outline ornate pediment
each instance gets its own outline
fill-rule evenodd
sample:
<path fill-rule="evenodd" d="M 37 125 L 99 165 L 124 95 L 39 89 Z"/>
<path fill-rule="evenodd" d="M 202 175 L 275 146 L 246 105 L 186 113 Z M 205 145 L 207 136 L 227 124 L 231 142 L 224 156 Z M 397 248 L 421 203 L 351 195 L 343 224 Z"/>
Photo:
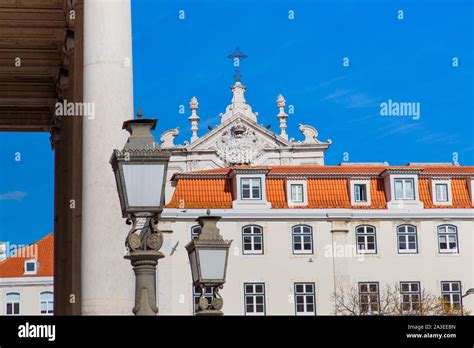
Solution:
<path fill-rule="evenodd" d="M 230 104 L 226 107 L 225 112 L 220 114 L 220 123 L 213 128 L 208 126 L 210 130 L 204 134 L 199 134 L 199 122 L 201 118 L 197 113 L 199 104 L 197 98 L 193 97 L 190 102 L 191 114 L 188 119 L 191 124 L 192 135 L 190 141 L 186 141 L 182 144 L 175 144 L 174 140 L 178 134 L 178 129 L 174 129 L 164 132 L 161 137 L 162 147 L 176 153 L 172 160 L 176 162 L 183 162 L 182 166 L 183 170 L 191 171 L 235 165 L 254 165 L 266 163 L 275 164 L 289 164 L 293 161 L 300 163 L 323 163 L 323 153 L 331 142 L 322 142 L 317 139 L 318 133 L 314 127 L 300 124 L 299 128 L 304 137 L 304 141 L 296 141 L 288 136 L 286 123 L 288 116 L 284 109 L 287 102 L 282 95 L 278 96 L 276 103 L 279 109 L 278 116 L 280 132 L 276 133 L 258 123 L 258 113 L 253 111 L 250 105 L 246 101 L 244 95 L 246 88 L 239 80 L 232 87 L 232 99 Z"/>
<path fill-rule="evenodd" d="M 260 147 L 260 151 L 265 148 L 277 148 L 290 146 L 289 142 L 264 127 L 241 115 L 237 115 L 225 121 L 197 141 L 188 146 L 188 150 L 206 150 L 213 149 L 217 150 L 217 144 L 221 142 L 221 138 L 231 137 L 234 134 L 234 139 L 247 139 L 251 136 L 257 138 Z M 245 128 L 245 132 L 240 132 L 240 128 Z M 234 132 L 232 130 L 234 126 Z"/>

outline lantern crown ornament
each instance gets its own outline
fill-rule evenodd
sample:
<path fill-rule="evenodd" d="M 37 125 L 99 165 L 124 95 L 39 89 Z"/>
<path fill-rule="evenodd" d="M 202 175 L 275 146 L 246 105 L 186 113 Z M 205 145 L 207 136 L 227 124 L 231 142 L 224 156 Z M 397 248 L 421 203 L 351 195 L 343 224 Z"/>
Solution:
<path fill-rule="evenodd" d="M 122 128 L 128 131 L 130 135 L 123 149 L 119 150 L 115 149 L 112 154 L 110 162 L 114 171 L 123 217 L 140 216 L 153 216 L 159 214 L 163 211 L 167 168 L 170 156 L 168 152 L 163 150 L 150 132 L 155 129 L 157 123 L 157 119 L 145 118 L 141 118 L 141 109 L 137 116 L 140 118 L 125 121 Z"/>

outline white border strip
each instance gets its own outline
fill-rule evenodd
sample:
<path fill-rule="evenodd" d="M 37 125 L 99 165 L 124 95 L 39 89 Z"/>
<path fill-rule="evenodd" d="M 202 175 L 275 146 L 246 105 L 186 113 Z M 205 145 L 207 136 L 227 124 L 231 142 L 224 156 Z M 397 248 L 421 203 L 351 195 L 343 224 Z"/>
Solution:
<path fill-rule="evenodd" d="M 407 209 L 379 210 L 373 209 L 369 210 L 357 209 L 300 209 L 296 208 L 294 209 L 273 209 L 263 210 L 235 209 L 211 209 L 211 215 L 219 216 L 223 219 L 235 220 L 260 219 L 285 220 L 292 219 L 323 220 L 332 220 L 336 219 L 349 220 L 358 220 L 362 219 L 373 220 L 414 219 L 432 220 L 433 219 L 448 219 L 467 220 L 474 221 L 474 209 L 420 209 L 413 210 Z M 207 209 L 165 209 L 162 214 L 161 219 L 167 221 L 195 219 L 200 216 L 206 215 Z"/>

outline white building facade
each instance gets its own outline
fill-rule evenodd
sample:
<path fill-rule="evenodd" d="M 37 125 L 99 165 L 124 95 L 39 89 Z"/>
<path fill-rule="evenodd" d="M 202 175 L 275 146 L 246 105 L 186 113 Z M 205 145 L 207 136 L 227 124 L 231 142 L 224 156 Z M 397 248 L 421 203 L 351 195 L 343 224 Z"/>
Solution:
<path fill-rule="evenodd" d="M 2 262 L 0 262 L 0 315 L 53 315 L 54 311 L 54 270 L 53 266 L 54 262 L 54 236 L 52 233 L 35 243 L 21 248 Z"/>
<path fill-rule="evenodd" d="M 341 289 L 355 289 L 360 302 L 359 313 L 376 313 L 386 287 L 396 287 L 405 308 L 416 308 L 423 291 L 442 299 L 448 308 L 468 313 L 474 309 L 474 299 L 462 298 L 465 290 L 474 287 L 473 249 L 474 245 L 474 168 L 437 164 L 410 164 L 406 166 L 390 166 L 386 163 L 344 164 L 337 166 L 324 166 L 324 153 L 331 143 L 318 141 L 318 131 L 313 126 L 299 125 L 305 141 L 288 140 L 284 97 L 278 96 L 280 134 L 273 133 L 258 123 L 258 116 L 246 102 L 244 97 L 245 87 L 238 81 L 232 87 L 232 102 L 221 116 L 221 124 L 199 138 L 198 131 L 197 98 L 190 100 L 192 139 L 181 146 L 173 143 L 179 129 L 167 131 L 161 136 L 162 146 L 172 152 L 167 190 L 167 207 L 163 213 L 161 227 L 165 235 L 163 249 L 166 257 L 159 262 L 157 282 L 159 311 L 164 315 L 193 315 L 198 294 L 193 288 L 188 258 L 184 246 L 200 232 L 196 220 L 210 209 L 213 215 L 222 217 L 218 225 L 225 239 L 231 240 L 226 283 L 221 293 L 224 299 L 224 313 L 231 315 L 330 315 L 335 314 L 335 297 Z"/>

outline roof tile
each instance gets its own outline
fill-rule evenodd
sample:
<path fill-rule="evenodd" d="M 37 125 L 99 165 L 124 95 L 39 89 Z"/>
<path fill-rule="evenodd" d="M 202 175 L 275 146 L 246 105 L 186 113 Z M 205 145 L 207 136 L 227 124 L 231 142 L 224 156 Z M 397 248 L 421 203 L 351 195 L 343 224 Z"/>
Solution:
<path fill-rule="evenodd" d="M 0 263 L 0 278 L 19 277 L 39 277 L 54 276 L 54 234 L 50 233 L 37 242 L 26 247 L 20 249 L 12 256 Z M 38 262 L 38 270 L 36 274 L 32 274 L 24 275 L 24 262 L 35 258 L 32 254 L 37 253 L 36 259 Z"/>

